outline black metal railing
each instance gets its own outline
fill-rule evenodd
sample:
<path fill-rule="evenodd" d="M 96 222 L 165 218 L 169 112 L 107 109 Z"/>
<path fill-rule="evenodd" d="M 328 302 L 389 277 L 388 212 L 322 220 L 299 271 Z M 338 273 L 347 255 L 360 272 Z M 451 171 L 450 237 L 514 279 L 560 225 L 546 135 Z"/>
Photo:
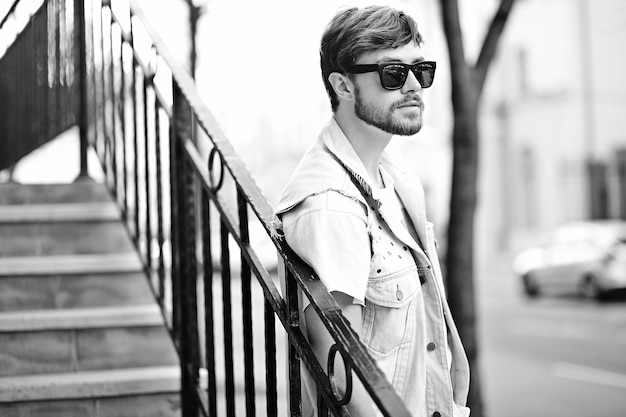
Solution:
<path fill-rule="evenodd" d="M 75 20 L 73 14 L 67 15 L 74 7 L 66 7 L 67 0 L 50 0 L 37 10 L 30 10 L 17 1 L 13 2 L 0 23 L 0 170 L 11 166 L 21 158 L 44 144 L 76 123 L 75 112 L 78 87 L 74 55 L 75 30 L 73 26 Z M 29 30 L 21 30 L 27 23 Z"/>
<path fill-rule="evenodd" d="M 180 356 L 182 373 L 181 395 L 183 416 L 301 415 L 301 366 L 307 367 L 317 386 L 319 415 L 346 415 L 351 388 L 342 397 L 334 387 L 331 366 L 319 363 L 300 327 L 298 291 L 308 298 L 336 343 L 329 354 L 331 365 L 339 354 L 346 364 L 347 379 L 359 378 L 384 416 L 406 416 L 410 415 L 341 312 L 338 305 L 310 268 L 288 248 L 270 204 L 198 95 L 193 79 L 172 57 L 135 2 L 99 0 L 50 0 L 45 4 L 72 5 L 75 14 L 85 21 L 75 26 L 83 36 L 72 44 L 85 47 L 73 55 L 79 82 L 72 103 L 83 103 L 79 107 L 63 104 L 63 110 L 75 109 L 74 121 L 81 127 L 81 136 L 97 151 L 106 181 L 125 218 Z M 270 265 L 258 255 L 267 244 L 277 253 L 278 265 Z M 30 117 L 58 117 L 57 113 L 30 114 Z M 44 23 L 33 19 L 24 33 Z M 282 288 L 276 273 L 276 268 L 285 278 Z M 7 67 L 20 69 L 15 62 Z"/>

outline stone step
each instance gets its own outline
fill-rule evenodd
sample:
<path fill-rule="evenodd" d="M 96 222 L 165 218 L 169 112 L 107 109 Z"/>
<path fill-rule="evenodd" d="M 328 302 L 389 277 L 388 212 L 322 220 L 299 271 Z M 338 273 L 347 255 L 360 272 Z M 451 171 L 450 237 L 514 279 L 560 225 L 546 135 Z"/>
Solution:
<path fill-rule="evenodd" d="M 132 251 L 123 253 L 88 254 L 70 255 L 44 256 L 28 256 L 0 257 L 0 276 L 10 277 L 42 275 L 59 275 L 84 274 L 137 272 L 142 271 L 143 265 L 138 255 Z"/>
<path fill-rule="evenodd" d="M 148 282 L 144 274 L 140 272 L 135 272 L 123 273 L 56 275 L 20 276 L 0 277 L 0 312 L 5 311 L 44 310 L 97 307 L 118 306 L 136 304 L 147 304 L 153 302 L 154 298 Z"/>
<path fill-rule="evenodd" d="M 26 401 L 4 403 L 0 402 L 0 416 L 6 417 L 31 416 L 62 417 L 175 417 L 181 417 L 180 402 L 180 396 L 179 392 L 171 393 L 166 392 L 153 394 L 137 394 L 112 397 L 73 399 Z"/>
<path fill-rule="evenodd" d="M 72 203 L 13 205 L 0 205 L 0 224 L 13 223 L 35 223 L 42 222 L 46 223 L 57 222 L 82 222 L 115 221 L 121 219 L 121 214 L 117 207 L 111 202 L 103 202 L 93 203 Z"/>
<path fill-rule="evenodd" d="M 122 222 L 116 221 L 106 221 L 92 222 L 87 221 L 83 222 L 77 222 L 21 223 L 10 223 L 0 224 L 0 257 L 37 256 L 46 256 L 80 254 L 111 253 L 132 252 L 134 247 L 127 230 Z"/>
<path fill-rule="evenodd" d="M 49 330 L 120 327 L 156 326 L 163 324 L 160 308 L 156 303 L 152 304 L 95 308 L 21 311 L 10 311 L 0 313 L 0 332 L 38 331 Z"/>
<path fill-rule="evenodd" d="M 111 202 L 112 199 L 104 184 L 88 180 L 86 181 L 81 181 L 70 184 L 28 184 L 6 183 L 0 184 L 0 205 L 52 204 L 57 203 L 78 203 L 87 202 L 91 203 L 102 202 Z"/>
<path fill-rule="evenodd" d="M 42 415 L 63 417 L 84 416 L 102 417 L 107 416 L 180 417 L 180 375 L 178 355 L 153 295 L 140 258 L 121 219 L 120 212 L 103 184 L 85 181 L 72 184 L 38 185 L 0 184 L 0 416 Z"/>
<path fill-rule="evenodd" d="M 144 367 L 80 372 L 63 372 L 40 375 L 31 375 L 0 377 L 0 404 L 18 402 L 105 398 L 133 395 L 145 395 L 163 393 L 177 393 L 180 389 L 180 368 L 176 366 L 155 366 L 153 367 Z"/>
<path fill-rule="evenodd" d="M 0 312 L 0 376 L 38 374 L 84 371 L 104 369 L 116 369 L 163 365 L 176 365 L 178 361 L 174 346 L 164 325 L 158 305 L 105 308 L 17 312 Z"/>

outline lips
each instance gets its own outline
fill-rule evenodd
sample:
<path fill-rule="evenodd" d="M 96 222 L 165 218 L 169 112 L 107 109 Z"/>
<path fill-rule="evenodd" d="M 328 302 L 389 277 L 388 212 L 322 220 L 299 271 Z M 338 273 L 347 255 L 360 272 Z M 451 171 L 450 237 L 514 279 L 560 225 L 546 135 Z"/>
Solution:
<path fill-rule="evenodd" d="M 416 107 L 420 107 L 422 106 L 421 102 L 416 101 L 412 101 L 410 102 L 404 103 L 398 106 L 399 107 L 411 107 L 415 106 Z"/>
<path fill-rule="evenodd" d="M 412 100 L 410 101 L 404 102 L 395 106 L 398 108 L 402 108 L 417 107 L 421 110 L 425 109 L 424 108 L 424 103 L 420 100 Z"/>
<path fill-rule="evenodd" d="M 404 100 L 395 105 L 398 108 L 415 107 L 419 107 L 421 111 L 422 110 L 424 109 L 424 104 L 422 99 L 418 96 L 413 95 L 413 96 L 408 97 Z"/>

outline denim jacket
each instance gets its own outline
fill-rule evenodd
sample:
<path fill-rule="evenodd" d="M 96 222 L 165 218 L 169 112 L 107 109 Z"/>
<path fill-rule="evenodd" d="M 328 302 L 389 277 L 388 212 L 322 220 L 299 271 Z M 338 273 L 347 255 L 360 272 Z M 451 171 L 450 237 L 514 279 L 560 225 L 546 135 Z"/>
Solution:
<path fill-rule="evenodd" d="M 383 222 L 368 205 L 343 168 L 332 156 L 330 152 L 363 178 L 368 178 L 358 156 L 333 118 L 310 149 L 306 152 L 283 193 L 275 213 L 283 220 L 286 240 L 299 255 L 310 264 L 330 291 L 342 289 L 340 279 L 355 270 L 368 275 L 362 289 L 357 285 L 350 295 L 363 304 L 363 342 L 413 416 L 424 417 L 438 414 L 448 417 L 467 417 L 470 411 L 465 406 L 469 388 L 469 365 L 446 299 L 443 281 L 435 246 L 433 225 L 426 220 L 423 189 L 418 179 L 402 170 L 384 155 L 381 164 L 385 174 L 392 178 L 396 192 L 404 208 L 408 224 L 402 225 L 386 214 L 384 203 L 379 210 Z M 329 270 L 323 256 L 316 256 L 315 240 L 319 237 L 320 252 L 337 253 L 351 252 L 345 247 L 334 247 L 333 239 L 325 239 L 326 234 L 333 235 L 326 225 L 333 222 L 316 221 L 313 228 L 301 230 L 297 226 L 304 205 L 321 221 L 326 213 L 350 214 L 350 222 L 341 221 L 342 235 L 357 242 L 356 247 L 369 246 L 369 253 L 359 252 L 359 260 L 366 258 L 370 263 L 361 267 L 361 263 L 340 273 Z M 305 375 L 305 384 L 312 398 L 311 405 L 303 395 L 303 415 L 315 415 L 314 384 L 307 383 Z"/>

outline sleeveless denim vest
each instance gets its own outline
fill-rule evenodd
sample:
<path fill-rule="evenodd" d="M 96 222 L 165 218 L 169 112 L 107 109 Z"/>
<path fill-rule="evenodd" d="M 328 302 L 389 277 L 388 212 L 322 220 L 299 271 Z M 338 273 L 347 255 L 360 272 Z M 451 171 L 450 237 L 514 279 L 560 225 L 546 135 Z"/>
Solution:
<path fill-rule="evenodd" d="M 337 123 L 332 119 L 309 150 L 305 154 L 289 182 L 275 211 L 278 217 L 292 210 L 308 197 L 331 191 L 345 195 L 367 210 L 372 255 L 363 311 L 363 342 L 413 416 L 432 416 L 436 411 L 442 416 L 457 417 L 470 415 L 465 406 L 469 388 L 469 365 L 446 299 L 444 286 L 435 243 L 433 225 L 426 220 L 423 189 L 418 179 L 399 168 L 384 155 L 381 166 L 393 179 L 395 190 L 403 206 L 410 224 L 408 228 L 392 220 L 393 216 L 385 216 L 385 205 L 374 211 L 350 179 L 346 171 L 333 157 L 330 152 L 363 178 L 367 178 L 364 167 Z M 308 376 L 303 366 L 303 373 L 311 402 L 303 395 L 303 415 L 315 415 L 315 384 L 307 380 Z"/>

